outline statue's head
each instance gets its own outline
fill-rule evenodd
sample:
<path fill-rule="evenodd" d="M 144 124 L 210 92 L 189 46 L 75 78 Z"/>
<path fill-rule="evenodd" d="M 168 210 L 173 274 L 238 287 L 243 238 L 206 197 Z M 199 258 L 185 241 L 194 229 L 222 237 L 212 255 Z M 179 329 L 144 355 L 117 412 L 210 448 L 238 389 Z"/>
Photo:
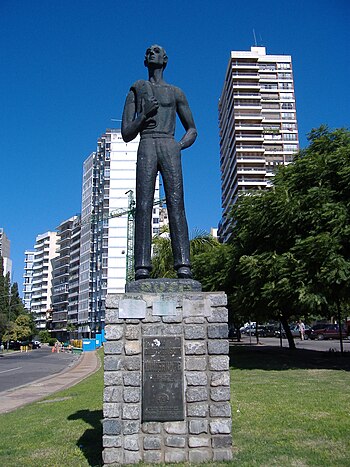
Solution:
<path fill-rule="evenodd" d="M 147 68 L 151 65 L 155 67 L 161 67 L 165 69 L 168 59 L 165 49 L 161 46 L 160 46 L 156 44 L 147 48 L 145 55 L 144 64 Z"/>

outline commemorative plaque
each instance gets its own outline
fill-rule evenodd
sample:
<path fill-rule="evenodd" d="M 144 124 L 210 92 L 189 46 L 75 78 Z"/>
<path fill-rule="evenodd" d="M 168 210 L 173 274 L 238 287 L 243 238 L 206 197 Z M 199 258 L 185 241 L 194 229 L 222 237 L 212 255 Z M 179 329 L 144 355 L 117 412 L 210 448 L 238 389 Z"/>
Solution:
<path fill-rule="evenodd" d="M 153 421 L 179 421 L 184 420 L 183 370 L 182 345 L 182 338 L 171 336 L 159 336 L 155 337 L 143 337 L 143 379 L 142 422 Z"/>

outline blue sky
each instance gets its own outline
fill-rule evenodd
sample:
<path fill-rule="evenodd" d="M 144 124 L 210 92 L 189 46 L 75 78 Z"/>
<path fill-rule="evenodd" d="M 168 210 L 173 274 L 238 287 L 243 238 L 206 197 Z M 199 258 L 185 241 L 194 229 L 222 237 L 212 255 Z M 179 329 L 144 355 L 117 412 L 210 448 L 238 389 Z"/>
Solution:
<path fill-rule="evenodd" d="M 221 214 L 220 195 L 219 147 L 217 106 L 231 50 L 249 50 L 254 43 L 253 28 L 258 44 L 266 47 L 269 54 L 291 54 L 293 62 L 300 139 L 302 147 L 307 144 L 306 135 L 312 128 L 326 122 L 331 128 L 350 126 L 349 110 L 350 106 L 349 88 L 350 4 L 348 0 L 263 1 L 205 0 L 152 1 L 88 0 L 0 0 L 1 71 L 0 80 L 1 201 L 0 206 L 0 222 L 11 241 L 11 254 L 14 265 L 14 279 L 22 289 L 24 250 L 33 246 L 36 235 L 54 229 L 63 220 L 80 211 L 82 163 L 96 147 L 97 138 L 108 128 L 118 126 L 112 119 L 120 119 L 126 94 L 132 82 L 147 76 L 143 63 L 144 50 L 154 42 L 166 47 L 169 59 L 164 78 L 185 91 L 194 115 L 199 135 L 195 145 L 183 153 L 186 207 L 190 231 L 196 228 L 208 230 L 219 223 Z"/>

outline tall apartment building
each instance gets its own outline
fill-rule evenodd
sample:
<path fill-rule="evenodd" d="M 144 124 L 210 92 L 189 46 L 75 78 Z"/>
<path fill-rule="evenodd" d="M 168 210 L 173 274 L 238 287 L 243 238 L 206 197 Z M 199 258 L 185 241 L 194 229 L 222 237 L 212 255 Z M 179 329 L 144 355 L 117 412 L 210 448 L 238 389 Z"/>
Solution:
<path fill-rule="evenodd" d="M 251 47 L 251 51 L 232 51 L 227 68 L 225 80 L 219 104 L 220 148 L 220 159 L 222 186 L 222 219 L 219 226 L 219 238 L 225 242 L 230 238 L 230 223 L 229 214 L 237 199 L 238 193 L 252 190 L 265 189 L 271 186 L 276 167 L 290 163 L 294 154 L 299 149 L 295 99 L 291 55 L 267 55 L 265 47 Z"/>
<path fill-rule="evenodd" d="M 31 303 L 31 311 L 33 314 L 36 327 L 40 330 L 46 328 L 46 322 L 49 315 L 51 315 L 52 295 L 52 260 L 57 256 L 56 247 L 57 233 L 49 231 L 36 237 L 36 242 L 34 248 L 33 273 L 32 278 Z"/>
<path fill-rule="evenodd" d="M 83 174 L 81 228 L 79 288 L 78 327 L 80 337 L 89 337 L 104 328 L 105 304 L 106 293 L 123 293 L 125 288 L 127 269 L 127 259 L 131 265 L 132 256 L 129 251 L 133 242 L 132 235 L 132 217 L 128 214 L 135 191 L 137 150 L 139 142 L 139 137 L 127 144 L 123 140 L 119 129 L 110 129 L 99 138 L 96 151 L 89 156 L 84 163 Z M 157 233 L 159 229 L 159 206 L 155 205 L 153 212 L 153 233 Z M 159 182 L 157 178 L 155 200 L 159 200 Z"/>
<path fill-rule="evenodd" d="M 57 247 L 56 252 L 58 256 L 53 259 L 52 284 L 52 311 L 51 330 L 52 336 L 64 341 L 67 337 L 67 324 L 77 324 L 77 314 L 79 274 L 80 236 L 80 216 L 73 216 L 60 224 L 57 228 Z"/>
<path fill-rule="evenodd" d="M 26 250 L 25 253 L 24 265 L 23 284 L 23 299 L 24 307 L 29 311 L 31 311 L 32 293 L 33 271 L 34 260 L 35 250 Z"/>
<path fill-rule="evenodd" d="M 3 228 L 0 228 L 0 254 L 3 258 L 3 263 L 4 275 L 5 277 L 8 272 L 12 276 L 12 261 L 10 258 L 10 241 L 6 235 L 6 234 Z"/>

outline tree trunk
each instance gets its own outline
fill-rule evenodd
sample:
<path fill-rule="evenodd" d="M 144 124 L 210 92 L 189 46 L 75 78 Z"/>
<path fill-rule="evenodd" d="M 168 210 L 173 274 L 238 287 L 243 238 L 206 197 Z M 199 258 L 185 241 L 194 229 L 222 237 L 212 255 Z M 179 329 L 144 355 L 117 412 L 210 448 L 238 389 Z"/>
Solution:
<path fill-rule="evenodd" d="M 282 324 L 285 331 L 289 346 L 290 349 L 294 349 L 296 348 L 293 336 L 292 336 L 291 332 L 286 316 L 282 313 L 281 312 L 280 319 Z"/>

